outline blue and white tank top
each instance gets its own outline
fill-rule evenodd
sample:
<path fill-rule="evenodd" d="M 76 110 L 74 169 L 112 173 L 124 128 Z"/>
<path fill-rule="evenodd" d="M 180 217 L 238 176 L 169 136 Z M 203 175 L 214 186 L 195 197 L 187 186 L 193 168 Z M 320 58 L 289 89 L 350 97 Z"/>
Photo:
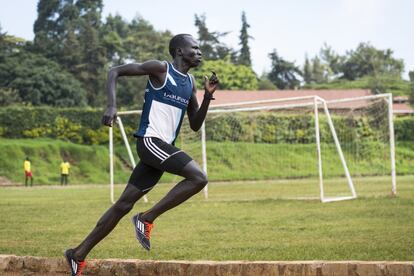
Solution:
<path fill-rule="evenodd" d="M 152 84 L 149 78 L 145 91 L 143 110 L 139 127 L 134 135 L 140 137 L 156 137 L 168 143 L 173 144 L 179 133 L 180 129 L 193 89 L 192 79 L 190 74 L 184 74 L 175 69 L 172 64 L 167 62 L 167 71 L 165 80 L 163 85 L 157 88 Z"/>

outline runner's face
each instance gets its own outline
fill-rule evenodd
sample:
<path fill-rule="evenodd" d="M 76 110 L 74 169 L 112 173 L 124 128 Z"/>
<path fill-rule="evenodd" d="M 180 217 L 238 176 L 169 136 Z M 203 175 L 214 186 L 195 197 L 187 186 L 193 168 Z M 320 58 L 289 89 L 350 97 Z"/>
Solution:
<path fill-rule="evenodd" d="M 182 49 L 182 54 L 183 60 L 187 62 L 190 66 L 191 67 L 196 67 L 201 63 L 202 59 L 202 54 L 198 43 L 193 37 L 189 36 L 187 36 L 185 40 L 186 40 L 186 44 Z"/>

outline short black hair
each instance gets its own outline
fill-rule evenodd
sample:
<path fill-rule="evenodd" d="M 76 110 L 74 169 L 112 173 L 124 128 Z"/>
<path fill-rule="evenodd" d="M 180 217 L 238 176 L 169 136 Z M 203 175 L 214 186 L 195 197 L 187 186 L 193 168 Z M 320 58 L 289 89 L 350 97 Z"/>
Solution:
<path fill-rule="evenodd" d="M 170 41 L 169 46 L 169 52 L 172 57 L 175 58 L 176 53 L 176 49 L 181 47 L 185 46 L 186 40 L 185 42 L 185 37 L 188 36 L 192 37 L 191 36 L 190 34 L 177 34 L 179 35 L 175 35 Z"/>

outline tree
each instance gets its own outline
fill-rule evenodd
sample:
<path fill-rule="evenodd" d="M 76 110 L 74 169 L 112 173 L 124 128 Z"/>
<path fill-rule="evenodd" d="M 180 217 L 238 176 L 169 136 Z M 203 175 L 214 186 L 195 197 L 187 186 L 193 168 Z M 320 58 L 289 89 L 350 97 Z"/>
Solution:
<path fill-rule="evenodd" d="M 212 71 L 216 72 L 219 77 L 220 81 L 220 89 L 235 90 L 256 90 L 258 87 L 258 83 L 257 78 L 255 74 L 251 68 L 244 65 L 238 65 L 231 63 L 229 56 L 227 59 L 219 60 L 204 61 L 201 67 L 197 68 L 193 73 L 197 83 L 197 87 L 200 88 L 204 87 L 203 80 L 204 82 L 204 76 L 210 76 Z"/>
<path fill-rule="evenodd" d="M 79 0 L 75 1 L 61 0 L 40 0 L 38 4 L 38 17 L 35 22 L 34 28 L 35 36 L 33 50 L 57 62 L 74 75 L 81 81 L 88 92 L 88 100 L 89 104 L 94 105 L 98 104 L 96 93 L 103 89 L 103 79 L 102 74 L 106 62 L 104 49 L 101 45 L 98 31 L 101 25 L 102 0 Z"/>
<path fill-rule="evenodd" d="M 22 102 L 22 100 L 19 95 L 18 91 L 17 91 L 14 89 L 8 88 L 4 88 L 0 87 L 0 106 L 7 106 L 15 104 L 18 104 Z"/>
<path fill-rule="evenodd" d="M 315 83 L 323 83 L 327 82 L 327 78 L 325 76 L 325 71 L 324 67 L 321 63 L 320 58 L 319 60 L 318 56 L 315 56 L 312 60 L 312 81 Z"/>
<path fill-rule="evenodd" d="M 222 59 L 226 57 L 226 56 L 235 57 L 234 50 L 224 44 L 220 42 L 220 38 L 226 36 L 228 32 L 221 33 L 217 32 L 210 32 L 207 27 L 206 22 L 206 17 L 204 14 L 199 16 L 195 13 L 195 25 L 198 29 L 198 40 L 200 44 L 200 49 L 202 52 L 204 59 L 209 60 L 213 60 Z"/>
<path fill-rule="evenodd" d="M 241 29 L 239 39 L 240 37 L 240 41 L 239 45 L 241 45 L 240 54 L 238 58 L 238 64 L 242 64 L 251 67 L 251 63 L 250 50 L 248 43 L 249 38 L 253 38 L 252 37 L 248 35 L 248 31 L 246 30 L 251 27 L 250 26 L 247 22 L 246 15 L 244 11 L 242 13 L 242 27 Z"/>
<path fill-rule="evenodd" d="M 122 30 L 119 34 L 122 59 L 136 62 L 142 62 L 149 59 L 168 60 L 170 59 L 169 49 L 168 48 L 170 39 L 174 36 L 169 31 L 161 32 L 156 31 L 152 25 L 141 17 L 136 17 L 129 23 L 127 23 L 127 29 L 125 29 L 119 21 L 116 26 Z M 145 87 L 147 83 L 147 78 L 143 77 L 136 78 L 120 78 L 117 87 L 117 101 L 120 106 L 128 106 L 131 108 L 141 108 L 143 103 Z"/>
<path fill-rule="evenodd" d="M 393 52 L 391 49 L 381 50 L 376 49 L 368 43 L 360 43 L 355 51 L 349 51 L 343 64 L 341 70 L 345 79 L 352 80 L 365 76 L 371 76 L 385 74 L 400 76 L 404 69 L 404 64 L 402 60 L 393 58 Z"/>
<path fill-rule="evenodd" d="M 341 56 L 337 54 L 333 51 L 331 46 L 328 46 L 325 42 L 323 46 L 320 50 L 319 56 L 322 63 L 325 67 L 326 70 L 325 75 L 329 78 L 340 74 L 341 72 L 341 67 L 344 61 L 344 57 Z"/>
<path fill-rule="evenodd" d="M 37 52 L 42 54 L 50 58 L 54 58 L 57 56 L 59 45 L 58 41 L 60 40 L 61 31 L 62 27 L 60 22 L 59 17 L 61 1 L 59 0 L 39 0 L 37 7 L 38 16 L 34 24 L 34 47 Z"/>
<path fill-rule="evenodd" d="M 6 36 L 7 34 L 2 32 L 2 28 L 0 24 L 0 55 L 2 55 L 6 49 L 7 47 L 6 40 Z"/>
<path fill-rule="evenodd" d="M 10 104 L 13 102 L 22 102 L 33 105 L 47 105 L 63 107 L 79 106 L 83 106 L 87 103 L 85 97 L 86 93 L 80 82 L 76 80 L 73 76 L 56 63 L 42 56 L 24 51 L 20 51 L 12 54 L 6 57 L 4 62 L 0 63 L 0 90 L 3 90 L 2 97 L 13 97 L 11 98 L 2 100 L 3 104 Z"/>
<path fill-rule="evenodd" d="M 307 54 L 305 57 L 305 61 L 303 71 L 303 78 L 306 84 L 310 84 L 311 83 L 313 78 L 312 77 L 312 67 L 310 63 Z"/>
<path fill-rule="evenodd" d="M 26 41 L 24 39 L 10 35 L 6 33 L 2 33 L 1 26 L 0 27 L 0 61 L 8 55 L 12 54 L 12 53 L 21 51 L 25 46 L 26 45 Z"/>
<path fill-rule="evenodd" d="M 410 87 L 409 100 L 410 104 L 414 106 L 414 71 L 409 71 Z"/>
<path fill-rule="evenodd" d="M 115 65 L 119 65 L 124 63 L 127 58 L 127 52 L 125 47 L 125 43 L 127 39 L 130 34 L 129 24 L 119 15 L 114 16 L 110 15 L 106 19 L 106 21 L 100 29 L 100 34 L 102 46 L 106 49 L 106 59 L 111 63 Z"/>
<path fill-rule="evenodd" d="M 287 61 L 278 55 L 276 50 L 273 50 L 273 52 L 269 54 L 272 63 L 270 72 L 267 77 L 280 89 L 293 89 L 297 88 L 300 84 L 299 78 L 302 74 L 299 68 L 292 62 Z"/>
<path fill-rule="evenodd" d="M 409 72 L 408 76 L 409 74 L 409 78 L 410 82 L 414 82 L 414 71 L 409 71 Z"/>

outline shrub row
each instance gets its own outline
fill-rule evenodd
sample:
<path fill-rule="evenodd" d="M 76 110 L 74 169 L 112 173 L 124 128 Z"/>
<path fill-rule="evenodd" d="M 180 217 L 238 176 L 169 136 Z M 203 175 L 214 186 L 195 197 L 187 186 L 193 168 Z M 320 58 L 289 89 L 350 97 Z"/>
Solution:
<path fill-rule="evenodd" d="M 46 137 L 87 144 L 103 144 L 108 142 L 108 128 L 101 124 L 101 118 L 103 114 L 103 110 L 96 109 L 74 108 L 61 109 L 46 107 L 41 107 L 37 108 L 31 107 L 9 107 L 0 109 L 0 136 L 7 138 L 46 138 Z M 126 125 L 125 129 L 127 133 L 132 133 L 134 124 L 136 126 L 136 118 L 126 117 Z M 114 131 L 114 139 L 121 140 L 120 131 Z"/>
<path fill-rule="evenodd" d="M 61 109 L 46 107 L 37 108 L 29 107 L 8 107 L 0 109 L 0 136 L 7 138 L 36 138 L 43 137 L 55 138 L 85 144 L 103 144 L 108 142 L 108 128 L 100 124 L 103 110 L 79 108 Z M 310 143 L 315 141 L 315 132 L 312 126 L 314 122 L 311 116 L 292 114 L 284 114 L 268 112 L 259 112 L 255 113 L 229 113 L 217 115 L 211 113 L 206 119 L 206 135 L 208 140 L 217 141 L 236 141 L 270 143 Z M 366 117 L 345 117 L 334 116 L 333 119 L 340 141 L 352 141 L 356 140 L 371 141 L 377 141 L 383 139 L 388 127 L 387 122 L 376 119 L 370 119 Z M 414 116 L 397 118 L 394 122 L 396 137 L 398 141 L 414 141 Z M 127 135 L 132 139 L 132 134 L 136 128 L 139 120 L 139 116 L 124 116 L 122 118 Z M 326 118 L 320 116 L 321 141 L 331 139 L 329 127 Z M 188 127 L 185 119 L 181 133 L 184 139 L 200 139 Z M 122 140 L 119 132 L 115 127 L 114 136 L 115 140 Z"/>

